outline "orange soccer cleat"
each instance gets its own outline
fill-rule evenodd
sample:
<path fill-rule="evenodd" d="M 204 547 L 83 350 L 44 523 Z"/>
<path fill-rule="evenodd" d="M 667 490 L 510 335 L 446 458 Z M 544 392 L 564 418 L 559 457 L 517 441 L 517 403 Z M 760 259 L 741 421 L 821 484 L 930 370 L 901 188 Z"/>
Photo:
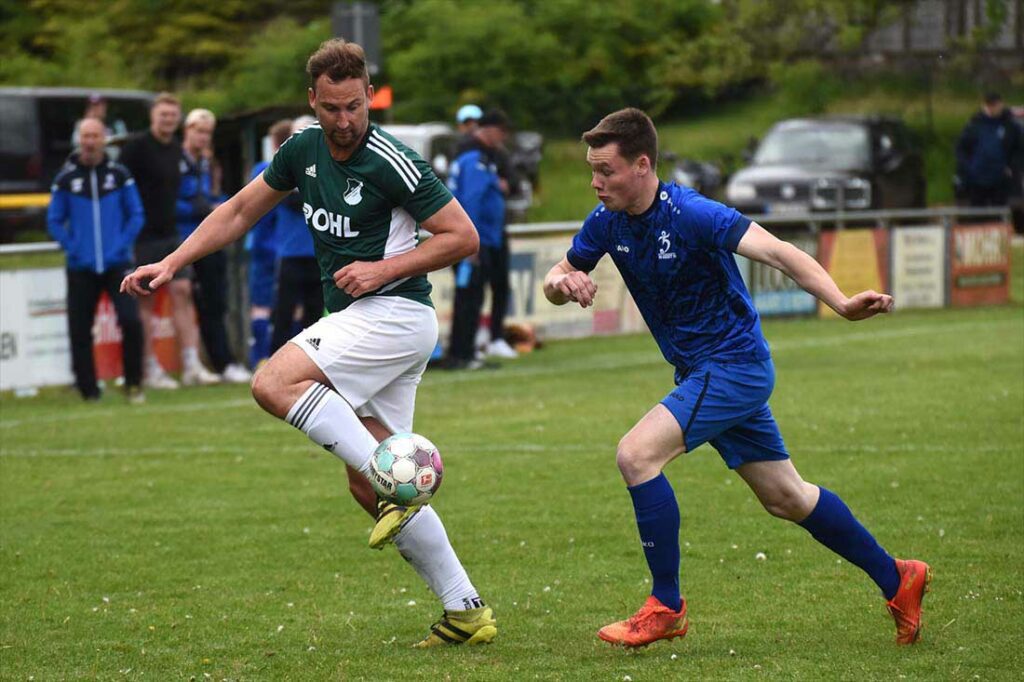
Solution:
<path fill-rule="evenodd" d="M 900 584 L 897 592 L 893 599 L 887 602 L 887 607 L 896 622 L 897 635 L 896 642 L 901 645 L 913 644 L 919 639 L 921 628 L 921 608 L 924 595 L 928 590 L 932 576 L 930 566 L 923 561 L 895 559 L 900 579 Z"/>
<path fill-rule="evenodd" d="M 679 611 L 673 611 L 660 602 L 655 596 L 650 596 L 641 608 L 627 620 L 613 623 L 601 628 L 597 633 L 599 638 L 610 643 L 627 647 L 637 647 L 646 646 L 658 640 L 683 637 L 688 629 L 688 621 L 686 615 L 686 604 L 684 599 Z"/>

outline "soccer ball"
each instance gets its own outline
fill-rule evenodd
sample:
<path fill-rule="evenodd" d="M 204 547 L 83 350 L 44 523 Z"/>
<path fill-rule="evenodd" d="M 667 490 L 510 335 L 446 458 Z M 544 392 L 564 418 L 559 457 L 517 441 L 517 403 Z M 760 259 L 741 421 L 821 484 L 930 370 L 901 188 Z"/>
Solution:
<path fill-rule="evenodd" d="M 379 496 L 391 502 L 404 506 L 422 504 L 428 501 L 440 486 L 443 475 L 443 465 L 437 448 L 427 439 L 417 434 L 405 433 L 393 435 L 381 442 L 373 453 L 370 463 L 370 482 Z"/>

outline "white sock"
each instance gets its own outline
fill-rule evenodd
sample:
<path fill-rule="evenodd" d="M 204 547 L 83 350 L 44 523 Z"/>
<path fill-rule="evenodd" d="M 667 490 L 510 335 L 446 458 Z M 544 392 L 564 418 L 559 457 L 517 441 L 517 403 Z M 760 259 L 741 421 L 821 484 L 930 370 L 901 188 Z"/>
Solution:
<path fill-rule="evenodd" d="M 395 544 L 401 554 L 412 566 L 442 603 L 446 610 L 464 610 L 478 607 L 483 604 L 450 543 L 444 527 L 437 513 L 429 506 L 425 506 L 412 517 L 395 537 Z"/>
<path fill-rule="evenodd" d="M 325 385 L 314 382 L 291 408 L 286 417 L 287 422 L 304 432 L 312 441 L 328 450 L 364 475 L 368 474 L 370 458 L 379 443 L 363 425 L 353 409 L 340 395 Z"/>
<path fill-rule="evenodd" d="M 159 363 L 155 355 L 149 355 L 146 359 L 146 376 L 153 377 L 159 376 L 165 373 L 163 368 Z"/>
<path fill-rule="evenodd" d="M 181 352 L 182 356 L 182 361 L 184 369 L 193 369 L 198 366 L 200 362 L 199 358 L 198 349 L 194 347 L 190 348 L 183 348 Z"/>

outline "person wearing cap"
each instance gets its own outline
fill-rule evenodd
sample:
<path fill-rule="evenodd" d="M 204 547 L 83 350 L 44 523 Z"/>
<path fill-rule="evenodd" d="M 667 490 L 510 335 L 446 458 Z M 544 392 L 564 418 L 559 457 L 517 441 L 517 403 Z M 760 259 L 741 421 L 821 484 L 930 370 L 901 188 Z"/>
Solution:
<path fill-rule="evenodd" d="M 458 132 L 463 135 L 472 135 L 478 127 L 478 123 L 483 114 L 483 112 L 480 107 L 474 104 L 466 104 L 459 108 L 456 114 L 456 122 Z"/>
<path fill-rule="evenodd" d="M 123 135 L 127 133 L 127 128 L 124 122 L 116 119 L 113 126 L 107 124 L 106 120 L 108 112 L 107 100 L 101 93 L 95 92 L 89 95 L 83 115 L 75 124 L 71 140 L 73 149 L 78 149 L 80 145 L 80 134 L 79 129 L 83 121 L 87 119 L 97 119 L 105 125 L 105 136 L 107 140 L 116 135 Z"/>
<path fill-rule="evenodd" d="M 247 383 L 251 378 L 250 372 L 235 359 L 229 345 L 226 324 L 228 285 L 228 255 L 223 249 L 196 261 L 193 265 L 195 274 L 193 295 L 199 321 L 199 331 L 214 373 L 219 375 L 223 381 L 231 383 Z M 178 235 L 181 241 L 187 239 L 206 216 L 220 203 L 221 199 L 213 194 L 211 174 L 212 140 L 217 118 L 210 110 L 197 108 L 190 111 L 185 119 L 182 152 L 179 167 L 181 175 L 176 205 L 176 220 Z"/>
<path fill-rule="evenodd" d="M 477 230 L 480 240 L 480 250 L 476 257 L 465 259 L 456 267 L 456 287 L 448 365 L 455 369 L 480 367 L 481 363 L 476 357 L 476 338 L 485 286 L 490 286 L 492 303 L 490 322 L 490 342 L 487 347 L 487 355 L 503 358 L 515 358 L 517 354 L 504 339 L 504 320 L 507 310 L 509 291 L 509 249 L 505 226 L 505 198 L 508 186 L 499 173 L 498 158 L 508 134 L 509 120 L 502 110 L 492 110 L 481 116 L 477 130 L 473 133 L 474 145 L 457 156 L 452 165 L 449 177 L 449 188 L 465 209 Z"/>
<path fill-rule="evenodd" d="M 971 206 L 1006 206 L 1012 190 L 1014 174 L 1021 172 L 1020 168 L 1013 168 L 1020 160 L 1021 131 L 998 93 L 990 92 L 984 96 L 981 109 L 972 117 L 963 130 L 956 146 L 957 172 L 955 179 L 959 194 L 966 197 Z"/>

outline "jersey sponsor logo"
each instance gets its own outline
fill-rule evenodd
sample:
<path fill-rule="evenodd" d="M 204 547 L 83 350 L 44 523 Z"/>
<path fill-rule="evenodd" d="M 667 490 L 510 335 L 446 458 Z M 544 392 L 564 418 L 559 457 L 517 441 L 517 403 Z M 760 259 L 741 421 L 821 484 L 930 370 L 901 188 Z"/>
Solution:
<path fill-rule="evenodd" d="M 306 224 L 321 232 L 327 232 L 337 237 L 348 238 L 359 236 L 360 232 L 352 229 L 350 217 L 333 213 L 322 208 L 314 209 L 309 203 L 303 203 L 303 213 Z"/>
<path fill-rule="evenodd" d="M 670 251 L 672 245 L 668 234 L 666 231 L 662 231 L 658 238 L 659 243 L 661 244 L 658 255 L 659 260 L 674 259 L 678 255 Z"/>
<path fill-rule="evenodd" d="M 305 169 L 305 174 L 310 177 L 317 178 L 316 165 L 315 163 Z"/>
<path fill-rule="evenodd" d="M 349 178 L 348 177 L 346 190 L 343 196 L 345 203 L 352 206 L 358 205 L 362 201 L 361 191 L 363 187 L 363 182 Z"/>
<path fill-rule="evenodd" d="M 631 252 L 629 246 L 619 244 L 617 245 L 616 246 L 616 251 L 619 252 L 627 253 Z"/>

